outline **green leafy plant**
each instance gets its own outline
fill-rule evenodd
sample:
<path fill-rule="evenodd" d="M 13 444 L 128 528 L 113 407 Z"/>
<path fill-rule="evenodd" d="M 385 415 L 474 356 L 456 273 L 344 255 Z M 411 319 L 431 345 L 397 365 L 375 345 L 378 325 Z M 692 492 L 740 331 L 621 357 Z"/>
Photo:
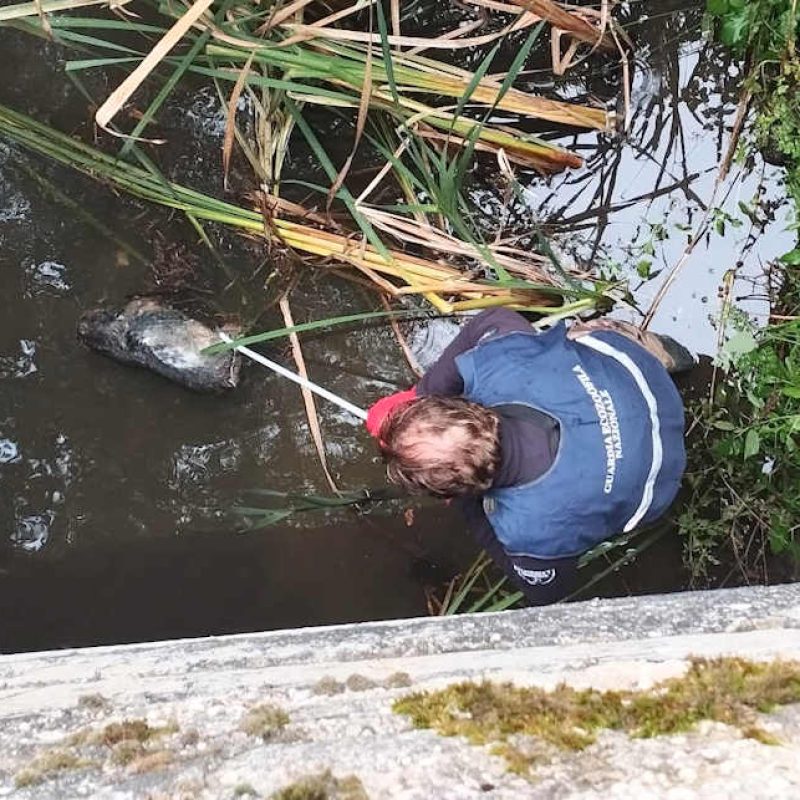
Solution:
<path fill-rule="evenodd" d="M 688 502 L 677 523 L 686 539 L 686 560 L 695 579 L 707 579 L 712 568 L 732 558 L 747 580 L 763 567 L 766 553 L 790 555 L 800 560 L 800 435 L 800 319 L 790 319 L 757 331 L 742 328 L 728 339 L 720 354 L 720 364 L 729 369 L 727 380 L 720 383 L 714 397 L 695 405 L 689 453 L 688 483 L 690 491 Z"/>
<path fill-rule="evenodd" d="M 784 273 L 774 322 L 758 332 L 735 313 L 720 323 L 732 330 L 718 355 L 718 367 L 727 373 L 710 398 L 694 405 L 689 454 L 688 501 L 677 522 L 686 540 L 686 560 L 694 580 L 722 580 L 737 570 L 743 580 L 768 580 L 768 556 L 787 554 L 800 561 L 800 394 L 800 277 L 797 273 L 800 251 L 796 247 L 778 261 Z M 796 0 L 708 0 L 706 8 L 719 40 L 746 60 L 745 97 L 751 97 L 756 112 L 747 145 L 761 151 L 766 159 L 785 166 L 787 192 L 794 201 L 796 214 L 800 208 L 800 62 L 797 57 L 798 9 Z M 716 231 L 722 234 L 732 218 L 714 213 Z M 752 220 L 756 210 L 740 202 L 740 210 Z"/>
<path fill-rule="evenodd" d="M 796 34 L 796 7 L 791 0 L 723 0 L 707 0 L 706 8 L 709 15 L 715 22 L 718 36 L 722 43 L 741 53 L 752 52 L 760 59 L 776 58 L 781 56 L 788 40 Z"/>
<path fill-rule="evenodd" d="M 759 110 L 754 127 L 755 144 L 769 159 L 785 165 L 787 174 L 787 189 L 794 202 L 796 207 L 800 207 L 800 106 L 797 95 L 800 91 L 800 62 L 793 58 L 783 61 L 776 76 L 772 79 L 770 89 L 760 98 Z"/>
<path fill-rule="evenodd" d="M 800 107 L 797 99 L 800 86 L 800 63 L 797 58 L 798 8 L 795 0 L 707 0 L 707 11 L 720 41 L 745 58 L 747 74 L 744 84 L 745 91 L 752 96 L 756 114 L 752 130 L 752 146 L 763 152 L 768 159 L 782 163 L 786 167 L 788 189 L 796 204 L 800 201 Z M 728 220 L 715 219 L 718 227 Z"/>

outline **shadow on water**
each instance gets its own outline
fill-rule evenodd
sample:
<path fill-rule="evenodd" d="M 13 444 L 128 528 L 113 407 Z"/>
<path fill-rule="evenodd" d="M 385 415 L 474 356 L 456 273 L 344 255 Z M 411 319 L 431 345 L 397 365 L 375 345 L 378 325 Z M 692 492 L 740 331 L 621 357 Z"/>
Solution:
<path fill-rule="evenodd" d="M 405 530 L 402 516 L 368 525 L 364 522 L 293 530 L 273 530 L 264 535 L 198 534 L 178 537 L 153 533 L 136 541 L 103 541 L 56 557 L 0 561 L 0 601 L 4 650 L 36 650 L 50 647 L 145 641 L 181 637 L 393 618 L 426 613 L 423 585 L 441 583 L 457 569 L 457 559 L 469 557 L 448 547 L 450 536 L 435 531 L 453 532 L 456 522 L 446 514 L 432 513 L 425 520 L 434 534 L 423 536 Z M 442 554 L 441 564 L 432 560 L 437 550 Z"/>
<path fill-rule="evenodd" d="M 160 237 L 192 246 L 224 307 L 271 327 L 281 324 L 257 292 L 270 268 L 254 245 L 224 231 L 212 231 L 235 286 L 234 291 L 182 219 L 118 196 L 66 170 L 42 162 L 0 144 L 0 285 L 5 300 L 0 342 L 0 652 L 141 640 L 425 614 L 425 586 L 440 585 L 470 562 L 476 552 L 455 512 L 435 504 L 416 508 L 412 526 L 393 508 L 360 517 L 347 513 L 291 519 L 265 532 L 238 535 L 225 512 L 243 490 L 263 486 L 282 491 L 325 491 L 296 388 L 268 374 L 249 370 L 240 389 L 225 398 L 195 396 L 145 372 L 125 368 L 83 350 L 75 340 L 76 319 L 88 307 L 119 304 L 146 284 L 153 243 Z M 708 204 L 717 206 L 728 233 L 708 235 L 655 318 L 654 329 L 673 334 L 701 354 L 714 352 L 717 289 L 726 270 L 742 262 L 737 290 L 747 311 L 764 313 L 758 282 L 762 263 L 791 247 L 778 206 L 782 195 L 778 173 L 763 164 L 751 164 L 714 195 L 714 180 L 737 101 L 739 73 L 700 33 L 700 3 L 633 3 L 626 22 L 637 43 L 631 126 L 628 138 L 559 132 L 560 141 L 586 157 L 586 168 L 549 180 L 523 173 L 524 201 L 511 209 L 507 230 L 524 229 L 535 219 L 568 257 L 632 279 L 638 304 L 645 310 Z M 390 330 L 376 325 L 307 338 L 304 347 L 313 378 L 362 406 L 412 380 Z M 87 99 L 63 77 L 63 56 L 57 47 L 2 29 L 0 51 L 17 80 L 0 84 L 0 101 L 65 130 L 86 133 Z M 170 144 L 157 155 L 170 175 L 201 190 L 219 193 L 223 114 L 213 94 L 199 85 L 172 95 L 158 122 Z M 320 407 L 329 459 L 343 488 L 382 485 L 382 470 L 368 436 L 356 421 L 328 406 Z M 679 541 L 666 535 L 632 567 L 595 587 L 604 594 L 674 590 L 684 585 Z M 313 271 L 304 277 L 291 302 L 297 318 L 313 319 L 375 305 L 358 287 Z M 553 87 L 550 76 L 531 69 L 530 88 L 571 97 L 614 98 L 618 92 L 617 66 L 590 60 Z M 407 327 L 412 349 L 428 364 L 456 329 L 447 321 Z M 488 217 L 498 218 L 500 199 L 485 164 L 473 189 Z M 292 150 L 291 175 L 314 181 L 313 160 L 299 145 Z M 114 82 L 97 72 L 88 88 L 101 97 Z M 736 209 L 758 196 L 761 210 L 754 221 Z M 34 175 L 43 176 L 73 203 L 55 197 Z M 315 125 L 340 125 L 315 114 Z M 286 357 L 282 344 L 270 354 Z"/>

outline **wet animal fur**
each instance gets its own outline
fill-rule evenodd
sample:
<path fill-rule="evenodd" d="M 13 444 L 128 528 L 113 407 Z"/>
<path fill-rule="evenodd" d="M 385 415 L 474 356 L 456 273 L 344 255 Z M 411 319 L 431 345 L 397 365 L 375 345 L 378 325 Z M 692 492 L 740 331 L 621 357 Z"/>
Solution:
<path fill-rule="evenodd" d="M 201 354 L 203 349 L 220 341 L 215 331 L 180 311 L 151 298 L 135 298 L 120 310 L 94 309 L 83 314 L 78 325 L 78 339 L 88 347 L 121 362 L 146 368 L 195 391 L 218 392 L 235 388 L 238 384 L 241 367 L 241 356 L 237 353 L 229 351 L 214 355 Z M 236 336 L 237 331 L 226 328 L 226 332 Z"/>

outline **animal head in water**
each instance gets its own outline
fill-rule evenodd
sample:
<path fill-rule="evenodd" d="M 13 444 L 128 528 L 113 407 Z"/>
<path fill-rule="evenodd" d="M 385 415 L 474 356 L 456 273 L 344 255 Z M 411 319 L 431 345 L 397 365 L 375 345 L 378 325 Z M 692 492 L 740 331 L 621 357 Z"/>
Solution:
<path fill-rule="evenodd" d="M 105 309 L 95 309 L 85 312 L 79 319 L 77 330 L 78 340 L 94 350 L 102 352 L 120 359 L 125 352 L 124 339 L 126 327 L 124 318 L 118 312 Z"/>
<path fill-rule="evenodd" d="M 78 322 L 78 339 L 89 347 L 119 361 L 144 367 L 192 389 L 200 391 L 219 391 L 237 387 L 242 358 L 237 353 L 229 351 L 214 355 L 203 354 L 204 349 L 219 342 L 220 338 L 215 330 L 171 307 L 149 298 L 138 298 L 131 301 L 121 310 L 97 309 L 85 312 Z"/>

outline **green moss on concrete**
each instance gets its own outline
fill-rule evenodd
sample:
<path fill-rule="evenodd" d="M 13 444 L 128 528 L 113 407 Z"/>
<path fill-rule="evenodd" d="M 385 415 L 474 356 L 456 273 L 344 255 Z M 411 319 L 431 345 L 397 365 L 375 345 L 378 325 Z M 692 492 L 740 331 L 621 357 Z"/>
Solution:
<path fill-rule="evenodd" d="M 104 727 L 97 738 L 98 743 L 113 746 L 123 742 L 132 742 L 143 743 L 165 732 L 163 729 L 152 727 L 143 718 L 112 723 Z"/>
<path fill-rule="evenodd" d="M 164 735 L 175 733 L 179 730 L 178 725 L 173 722 L 166 725 L 157 727 L 149 725 L 144 719 L 126 719 L 119 722 L 113 722 L 101 728 L 84 728 L 68 736 L 65 740 L 65 744 L 74 746 L 93 745 L 102 745 L 113 748 L 121 742 L 136 742 L 142 744 Z"/>
<path fill-rule="evenodd" d="M 191 728 L 183 733 L 180 738 L 181 745 L 185 747 L 195 747 L 200 741 L 200 734 L 198 730 L 194 728 Z"/>
<path fill-rule="evenodd" d="M 64 771 L 80 769 L 93 766 L 92 762 L 82 759 L 75 753 L 61 749 L 47 750 L 35 758 L 28 765 L 16 774 L 15 781 L 17 788 L 21 788 L 36 785 Z"/>
<path fill-rule="evenodd" d="M 318 774 L 308 776 L 270 795 L 269 800 L 369 800 L 362 783 L 356 776 L 347 776 L 343 778 L 336 778 L 330 771 L 330 769 Z"/>
<path fill-rule="evenodd" d="M 377 681 L 371 678 L 355 673 L 350 675 L 344 683 L 330 676 L 325 676 L 316 682 L 312 688 L 313 694 L 330 696 L 343 693 L 346 689 L 352 691 L 363 691 L 378 687 L 389 688 L 406 688 L 412 686 L 412 681 L 407 672 L 395 672 L 382 681 Z"/>
<path fill-rule="evenodd" d="M 121 766 L 126 766 L 146 753 L 145 747 L 141 742 L 134 739 L 125 739 L 117 743 L 112 747 L 110 760 L 115 764 Z"/>
<path fill-rule="evenodd" d="M 138 774 L 150 773 L 164 769 L 174 763 L 176 759 L 175 754 L 170 750 L 164 749 L 153 751 L 148 751 L 143 754 L 129 763 L 128 767 L 129 771 Z"/>
<path fill-rule="evenodd" d="M 65 738 L 63 745 L 79 752 L 81 748 L 89 748 L 92 756 L 99 754 L 102 759 L 115 766 L 122 766 L 133 769 L 138 762 L 145 765 L 144 771 L 148 771 L 147 765 L 165 761 L 164 753 L 171 752 L 164 749 L 156 749 L 158 740 L 162 737 L 179 731 L 179 727 L 174 721 L 162 726 L 153 726 L 143 719 L 126 719 L 97 728 L 87 727 L 72 734 Z"/>
<path fill-rule="evenodd" d="M 779 705 L 800 702 L 800 662 L 777 661 L 769 663 L 758 663 L 736 658 L 720 658 L 711 660 L 695 659 L 684 676 L 665 681 L 646 691 L 601 692 L 593 689 L 577 690 L 561 683 L 553 692 L 535 687 L 520 687 L 509 684 L 463 682 L 436 692 L 416 693 L 397 700 L 393 711 L 409 716 L 416 727 L 433 729 L 444 735 L 463 735 L 476 744 L 493 744 L 493 751 L 504 756 L 513 771 L 524 772 L 537 760 L 508 741 L 512 737 L 533 737 L 561 750 L 581 750 L 593 743 L 600 729 L 618 729 L 640 738 L 688 731 L 700 720 L 714 720 L 739 728 L 744 735 L 772 745 L 777 741 L 758 725 L 756 712 L 767 712 Z"/>
<path fill-rule="evenodd" d="M 268 741 L 278 735 L 288 724 L 290 720 L 288 714 L 279 707 L 268 703 L 256 706 L 250 709 L 240 723 L 240 729 L 249 735 L 256 736 Z"/>
<path fill-rule="evenodd" d="M 411 686 L 413 682 L 409 674 L 405 672 L 398 671 L 398 672 L 393 673 L 383 681 L 383 686 L 386 688 L 407 688 Z"/>

